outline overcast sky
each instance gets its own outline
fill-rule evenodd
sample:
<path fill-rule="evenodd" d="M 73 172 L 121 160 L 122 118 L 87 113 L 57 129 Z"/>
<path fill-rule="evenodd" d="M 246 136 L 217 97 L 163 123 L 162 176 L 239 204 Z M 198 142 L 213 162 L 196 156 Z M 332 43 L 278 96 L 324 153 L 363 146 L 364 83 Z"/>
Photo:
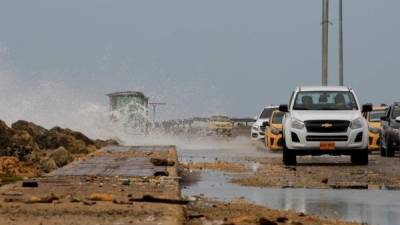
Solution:
<path fill-rule="evenodd" d="M 292 90 L 299 85 L 319 84 L 321 75 L 321 0 L 239 0 L 202 0 L 134 1 L 68 0 L 64 1 L 46 0 L 0 0 L 0 75 L 3 85 L 0 94 L 1 114 L 13 107 L 26 95 L 35 96 L 35 100 L 50 108 L 55 101 L 47 101 L 51 92 L 69 102 L 68 96 L 74 96 L 71 100 L 82 99 L 96 104 L 107 105 L 105 93 L 124 90 L 141 90 L 155 101 L 164 101 L 168 104 L 160 112 L 163 118 L 172 118 L 225 113 L 231 116 L 253 117 L 265 105 L 286 103 Z M 363 102 L 389 102 L 399 100 L 400 70 L 400 0 L 349 0 L 345 3 L 345 82 L 356 89 Z M 338 84 L 337 48 L 337 1 L 331 0 L 330 53 L 330 84 Z M 29 110 L 30 115 L 44 112 Z M 44 92 L 43 87 L 54 88 Z M 11 99 L 16 104 L 10 105 Z"/>

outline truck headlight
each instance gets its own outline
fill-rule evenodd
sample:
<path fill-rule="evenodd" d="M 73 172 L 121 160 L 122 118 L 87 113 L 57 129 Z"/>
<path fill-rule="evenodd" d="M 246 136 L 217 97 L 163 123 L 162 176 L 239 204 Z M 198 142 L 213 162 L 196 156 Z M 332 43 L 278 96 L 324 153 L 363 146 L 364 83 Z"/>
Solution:
<path fill-rule="evenodd" d="M 282 130 L 274 127 L 271 128 L 271 133 L 275 135 L 276 135 L 280 134 Z"/>
<path fill-rule="evenodd" d="M 357 129 L 362 128 L 362 119 L 360 118 L 356 118 L 358 119 L 353 120 L 350 125 L 350 128 L 353 129 Z"/>
<path fill-rule="evenodd" d="M 304 128 L 305 126 L 304 122 L 301 121 L 297 119 L 292 119 L 292 120 L 291 124 L 292 128 L 298 129 L 300 130 Z"/>
<path fill-rule="evenodd" d="M 373 127 L 369 127 L 369 131 L 372 133 L 379 133 L 380 131 L 380 129 L 378 128 Z"/>

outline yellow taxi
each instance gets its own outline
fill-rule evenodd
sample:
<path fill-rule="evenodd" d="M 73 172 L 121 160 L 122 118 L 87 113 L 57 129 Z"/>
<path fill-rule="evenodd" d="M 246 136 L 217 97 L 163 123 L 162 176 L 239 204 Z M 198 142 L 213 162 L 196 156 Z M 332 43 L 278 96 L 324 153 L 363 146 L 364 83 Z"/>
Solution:
<path fill-rule="evenodd" d="M 368 122 L 369 128 L 369 142 L 368 149 L 371 151 L 376 151 L 380 149 L 380 145 L 381 117 L 385 117 L 387 110 L 387 106 L 374 106 L 372 111 L 365 114 L 364 115 Z"/>
<path fill-rule="evenodd" d="M 211 133 L 227 135 L 227 136 L 231 136 L 232 134 L 233 124 L 229 117 L 225 116 L 221 116 L 217 115 L 219 116 L 213 116 L 209 119 L 208 124 L 208 131 L 211 135 Z"/>
<path fill-rule="evenodd" d="M 269 123 L 269 125 L 267 121 L 267 128 L 265 138 L 265 142 L 268 149 L 272 151 L 279 150 L 283 149 L 282 148 L 282 126 L 283 128 L 282 122 L 284 114 L 283 112 L 279 111 L 274 111 L 271 116 Z"/>

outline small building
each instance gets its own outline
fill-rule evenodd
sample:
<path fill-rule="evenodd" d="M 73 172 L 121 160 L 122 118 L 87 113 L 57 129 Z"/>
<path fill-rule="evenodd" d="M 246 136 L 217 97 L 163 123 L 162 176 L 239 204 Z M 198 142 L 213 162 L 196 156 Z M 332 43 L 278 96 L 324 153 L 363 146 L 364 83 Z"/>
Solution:
<path fill-rule="evenodd" d="M 126 91 L 124 92 L 118 92 L 107 94 L 110 100 L 110 108 L 112 119 L 113 121 L 118 122 L 125 126 L 136 128 L 144 128 L 148 122 L 148 112 L 149 98 L 145 96 L 142 92 L 132 91 Z"/>

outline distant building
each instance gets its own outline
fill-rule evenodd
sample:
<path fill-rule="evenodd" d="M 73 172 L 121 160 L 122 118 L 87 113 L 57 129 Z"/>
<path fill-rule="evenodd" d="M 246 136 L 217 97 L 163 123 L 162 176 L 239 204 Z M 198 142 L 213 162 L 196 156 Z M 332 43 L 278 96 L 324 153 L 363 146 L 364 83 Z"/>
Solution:
<path fill-rule="evenodd" d="M 145 96 L 142 92 L 132 91 L 127 91 L 123 92 L 118 92 L 107 94 L 110 100 L 110 109 L 113 121 L 120 123 L 126 127 L 139 128 L 145 128 L 148 121 L 148 112 L 149 98 Z"/>

